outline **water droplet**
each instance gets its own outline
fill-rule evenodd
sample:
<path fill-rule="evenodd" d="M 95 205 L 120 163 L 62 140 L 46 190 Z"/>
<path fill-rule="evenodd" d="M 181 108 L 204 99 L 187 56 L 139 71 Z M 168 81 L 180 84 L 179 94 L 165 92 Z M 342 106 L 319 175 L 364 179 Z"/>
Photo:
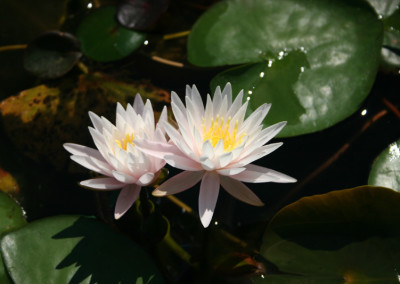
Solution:
<path fill-rule="evenodd" d="M 265 277 L 265 275 L 263 274 L 261 274 L 261 278 L 264 279 Z"/>
<path fill-rule="evenodd" d="M 93 5 L 90 1 L 87 5 L 87 8 L 90 9 L 94 6 Z"/>
<path fill-rule="evenodd" d="M 250 91 L 249 89 L 248 94 L 251 95 L 252 93 L 251 89 Z"/>
<path fill-rule="evenodd" d="M 305 71 L 303 70 L 305 70 L 303 66 L 301 68 L 300 66 L 300 71 L 303 72 Z"/>
<path fill-rule="evenodd" d="M 271 67 L 273 62 L 274 61 L 270 60 L 268 62 L 268 67 Z M 399 69 L 399 73 L 400 75 L 400 71 Z"/>
<path fill-rule="evenodd" d="M 361 112 L 361 115 L 364 116 L 367 114 L 367 109 L 363 109 Z"/>
<path fill-rule="evenodd" d="M 217 226 L 218 225 L 218 221 L 215 221 L 214 224 L 215 225 Z"/>
<path fill-rule="evenodd" d="M 144 45 L 148 45 L 149 43 L 148 39 L 147 41 L 146 39 L 144 42 Z"/>
<path fill-rule="evenodd" d="M 261 72 L 260 74 L 260 78 L 263 78 L 265 74 L 263 73 L 265 72 Z"/>

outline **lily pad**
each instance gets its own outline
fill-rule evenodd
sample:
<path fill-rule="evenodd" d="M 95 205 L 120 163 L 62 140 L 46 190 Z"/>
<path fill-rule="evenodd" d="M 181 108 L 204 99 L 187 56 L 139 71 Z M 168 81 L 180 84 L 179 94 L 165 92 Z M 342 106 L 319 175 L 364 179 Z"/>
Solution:
<path fill-rule="evenodd" d="M 5 236 L 1 242 L 1 249 L 6 267 L 11 277 L 15 283 L 25 283 L 28 278 L 31 283 L 97 283 L 101 284 L 110 283 L 163 283 L 161 276 L 153 262 L 145 252 L 131 240 L 94 219 L 76 216 L 58 216 L 35 221 L 24 227 Z"/>
<path fill-rule="evenodd" d="M 380 154 L 375 160 L 373 164 L 369 175 L 368 182 L 369 185 L 386 187 L 394 190 L 400 192 L 400 140 L 392 143 L 383 151 Z"/>
<path fill-rule="evenodd" d="M 43 34 L 30 43 L 27 48 L 24 57 L 24 66 L 26 70 L 42 78 L 55 78 L 60 77 L 70 71 L 77 61 L 78 61 L 82 54 L 80 50 L 80 41 L 71 34 L 57 31 L 51 31 Z"/>
<path fill-rule="evenodd" d="M 45 85 L 40 85 L 31 89 L 23 91 L 19 95 L 10 97 L 0 102 L 0 108 L 4 130 L 17 149 L 37 162 L 47 165 L 51 165 L 58 170 L 65 169 L 66 161 L 69 161 L 67 152 L 62 149 L 62 143 L 71 142 L 87 145 L 92 145 L 92 140 L 86 127 L 91 125 L 87 111 L 92 111 L 111 120 L 115 119 L 115 109 L 117 101 L 123 104 L 132 103 L 136 94 L 140 93 L 143 99 L 151 99 L 157 116 L 161 111 L 163 106 L 169 103 L 170 97 L 168 92 L 153 85 L 146 81 L 134 81 L 129 83 L 117 81 L 112 78 L 98 73 L 80 76 L 78 82 L 66 80 L 56 88 Z"/>
<path fill-rule="evenodd" d="M 270 124 L 280 121 L 282 117 L 287 117 L 288 124 L 278 136 L 293 136 L 318 131 L 333 125 L 354 113 L 368 94 L 374 81 L 379 61 L 383 34 L 383 26 L 370 6 L 362 1 L 304 1 L 286 0 L 277 2 L 272 0 L 235 0 L 218 2 L 202 15 L 193 27 L 188 39 L 188 58 L 191 63 L 201 66 L 215 66 L 251 63 L 258 66 L 264 64 L 259 73 L 249 75 L 248 70 L 252 65 L 237 69 L 228 70 L 213 79 L 212 88 L 216 85 L 225 85 L 226 80 L 230 80 L 236 93 L 245 85 L 246 99 L 250 99 L 250 105 L 254 109 L 263 103 L 292 101 L 289 105 L 277 106 L 273 105 L 265 123 Z M 287 78 L 285 72 L 290 69 L 291 73 Z"/>
<path fill-rule="evenodd" d="M 6 194 L 0 191 L 0 236 L 2 236 L 8 232 L 15 230 L 25 225 L 26 225 L 26 221 L 23 215 L 23 213 L 19 205 L 11 198 Z M 4 266 L 2 258 L 0 258 L 0 283 L 12 283 L 9 278 Z M 0 176 L 0 184 L 2 183 L 2 179 Z"/>
<path fill-rule="evenodd" d="M 319 278 L 324 277 L 329 281 L 324 283 L 343 283 L 343 279 L 357 283 L 363 283 L 363 281 L 384 281 L 381 283 L 391 283 L 399 279 L 396 271 L 400 269 L 400 232 L 397 225 L 400 221 L 400 209 L 398 205 L 400 201 L 400 194 L 390 189 L 378 187 L 363 186 L 350 189 L 335 191 L 325 194 L 305 197 L 287 206 L 277 213 L 271 221 L 264 235 L 261 250 L 261 255 L 277 266 L 280 271 L 287 273 L 300 275 L 304 277 L 299 283 L 309 278 Z M 277 274 L 275 278 L 280 279 Z M 261 279 L 257 280 L 262 283 Z"/>
<path fill-rule="evenodd" d="M 77 36 L 80 40 L 82 44 L 82 50 L 85 55 L 97 61 L 104 62 L 119 60 L 129 55 L 136 49 L 142 45 L 146 37 L 144 33 L 133 31 L 119 25 L 115 18 L 116 11 L 115 7 L 107 6 L 95 10 L 86 17 L 79 26 L 77 32 Z"/>

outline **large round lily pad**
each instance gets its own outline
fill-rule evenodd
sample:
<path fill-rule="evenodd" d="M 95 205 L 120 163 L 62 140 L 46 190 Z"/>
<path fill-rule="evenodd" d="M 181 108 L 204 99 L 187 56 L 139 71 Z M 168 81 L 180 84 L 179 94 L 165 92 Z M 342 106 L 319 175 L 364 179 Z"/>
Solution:
<path fill-rule="evenodd" d="M 372 166 L 368 180 L 368 184 L 376 186 L 381 186 L 393 189 L 400 192 L 400 140 L 399 140 L 389 145 L 378 157 L 377 157 Z"/>
<path fill-rule="evenodd" d="M 306 197 L 289 205 L 278 212 L 271 221 L 264 235 L 261 250 L 261 255 L 277 266 L 280 271 L 290 274 L 294 274 L 301 277 L 287 283 L 319 283 L 305 281 L 314 278 L 326 279 L 322 283 L 343 283 L 343 278 L 350 283 L 364 283 L 363 281 L 377 281 L 377 283 L 394 283 L 398 276 L 396 271 L 400 269 L 400 231 L 397 225 L 400 221 L 400 194 L 390 189 L 378 187 L 363 186 L 357 188 L 335 191 L 325 194 Z M 268 282 L 269 277 L 257 281 L 269 283 L 285 283 L 279 281 L 279 275 L 274 275 L 274 281 Z"/>
<path fill-rule="evenodd" d="M 250 99 L 250 106 L 254 109 L 263 103 L 273 103 L 271 111 L 265 121 L 270 124 L 280 121 L 284 116 L 288 123 L 279 136 L 293 136 L 317 131 L 328 127 L 344 119 L 356 111 L 361 103 L 368 94 L 374 81 L 380 57 L 380 51 L 382 43 L 383 25 L 371 7 L 364 1 L 309 1 L 285 0 L 281 1 L 265 0 L 233 0 L 219 2 L 209 9 L 196 23 L 191 31 L 188 42 L 188 58 L 191 63 L 201 66 L 215 66 L 241 64 L 251 64 L 246 66 L 226 71 L 215 78 L 212 87 L 216 85 L 225 85 L 226 81 L 231 81 L 235 94 L 243 87 L 247 95 L 244 99 Z"/>
<path fill-rule="evenodd" d="M 116 9 L 112 6 L 106 6 L 98 9 L 89 14 L 82 22 L 79 26 L 77 32 L 77 36 L 82 44 L 82 50 L 85 55 L 97 61 L 105 62 L 118 60 L 127 56 L 140 46 L 142 45 L 145 39 L 146 35 L 142 33 L 125 28 L 118 23 L 115 17 Z"/>
<path fill-rule="evenodd" d="M 110 283 L 163 283 L 161 276 L 153 262 L 145 252 L 130 239 L 114 231 L 100 222 L 94 219 L 76 216 L 58 216 L 35 221 L 24 227 L 5 236 L 1 243 L 1 249 L 6 267 L 13 281 L 17 283 L 95 283 L 101 284 Z"/>

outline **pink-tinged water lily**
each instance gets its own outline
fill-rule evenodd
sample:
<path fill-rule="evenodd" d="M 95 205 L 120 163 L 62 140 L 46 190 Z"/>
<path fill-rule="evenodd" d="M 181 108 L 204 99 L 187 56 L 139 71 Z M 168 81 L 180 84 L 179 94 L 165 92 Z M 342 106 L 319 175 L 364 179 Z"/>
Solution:
<path fill-rule="evenodd" d="M 135 140 L 139 138 L 151 141 L 166 143 L 165 132 L 161 126 L 168 117 L 165 106 L 156 125 L 152 106 L 148 99 L 144 105 L 142 98 L 137 94 L 133 106 L 129 104 L 125 110 L 118 102 L 116 110 L 116 124 L 114 125 L 104 117 L 100 117 L 92 112 L 88 112 L 94 127 L 89 127 L 89 130 L 97 149 L 76 144 L 68 143 L 64 144 L 64 148 L 72 154 L 71 159 L 81 165 L 104 176 L 102 177 L 85 180 L 80 183 L 81 185 L 92 189 L 101 190 L 111 190 L 122 189 L 119 195 L 116 203 L 114 216 L 117 219 L 126 213 L 126 212 L 136 200 L 140 192 L 142 186 L 151 185 L 158 177 L 161 169 L 165 164 L 165 160 L 147 155 L 138 149 L 135 145 Z"/>
<path fill-rule="evenodd" d="M 165 121 L 164 126 L 170 139 L 169 143 L 148 142 L 139 140 L 136 145 L 146 152 L 159 158 L 164 158 L 169 165 L 185 171 L 169 179 L 152 192 L 154 196 L 163 196 L 177 193 L 192 187 L 201 180 L 199 199 L 199 210 L 201 221 L 204 227 L 208 226 L 212 218 L 218 196 L 220 185 L 229 193 L 236 198 L 251 205 L 262 206 L 263 202 L 242 182 L 254 183 L 271 182 L 287 183 L 297 181 L 282 173 L 250 163 L 267 155 L 277 149 L 282 143 L 265 144 L 278 133 L 285 126 L 286 122 L 281 122 L 263 129 L 262 123 L 270 108 L 270 104 L 264 104 L 255 110 L 249 117 L 245 118 L 248 101 L 242 104 L 243 96 L 241 91 L 232 103 L 232 86 L 228 82 L 223 91 L 218 87 L 212 100 L 208 94 L 205 107 L 198 91 L 195 86 L 186 88 L 185 106 L 176 93 L 172 93 L 172 108 L 178 127 L 178 130 Z"/>

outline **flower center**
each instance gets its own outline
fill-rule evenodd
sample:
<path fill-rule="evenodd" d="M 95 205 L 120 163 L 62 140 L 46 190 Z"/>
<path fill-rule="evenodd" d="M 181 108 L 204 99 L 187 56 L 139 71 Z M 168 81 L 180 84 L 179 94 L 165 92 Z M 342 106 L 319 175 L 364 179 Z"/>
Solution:
<path fill-rule="evenodd" d="M 126 134 L 125 138 L 121 139 L 123 140 L 118 140 L 116 139 L 115 141 L 120 148 L 126 150 L 127 148 L 127 144 L 131 144 L 134 145 L 133 141 L 134 139 L 134 134 L 132 133 L 130 134 Z"/>
<path fill-rule="evenodd" d="M 224 151 L 227 152 L 231 151 L 241 144 L 243 140 L 243 138 L 246 134 L 237 135 L 238 125 L 238 120 L 236 120 L 233 130 L 231 132 L 229 131 L 231 120 L 230 116 L 225 124 L 224 122 L 224 118 L 217 115 L 215 119 L 215 122 L 213 117 L 211 121 L 211 126 L 207 129 L 204 123 L 202 124 L 203 130 L 203 141 L 210 140 L 213 147 L 215 147 L 218 142 L 222 139 L 224 147 Z M 204 117 L 203 120 L 204 122 Z"/>

